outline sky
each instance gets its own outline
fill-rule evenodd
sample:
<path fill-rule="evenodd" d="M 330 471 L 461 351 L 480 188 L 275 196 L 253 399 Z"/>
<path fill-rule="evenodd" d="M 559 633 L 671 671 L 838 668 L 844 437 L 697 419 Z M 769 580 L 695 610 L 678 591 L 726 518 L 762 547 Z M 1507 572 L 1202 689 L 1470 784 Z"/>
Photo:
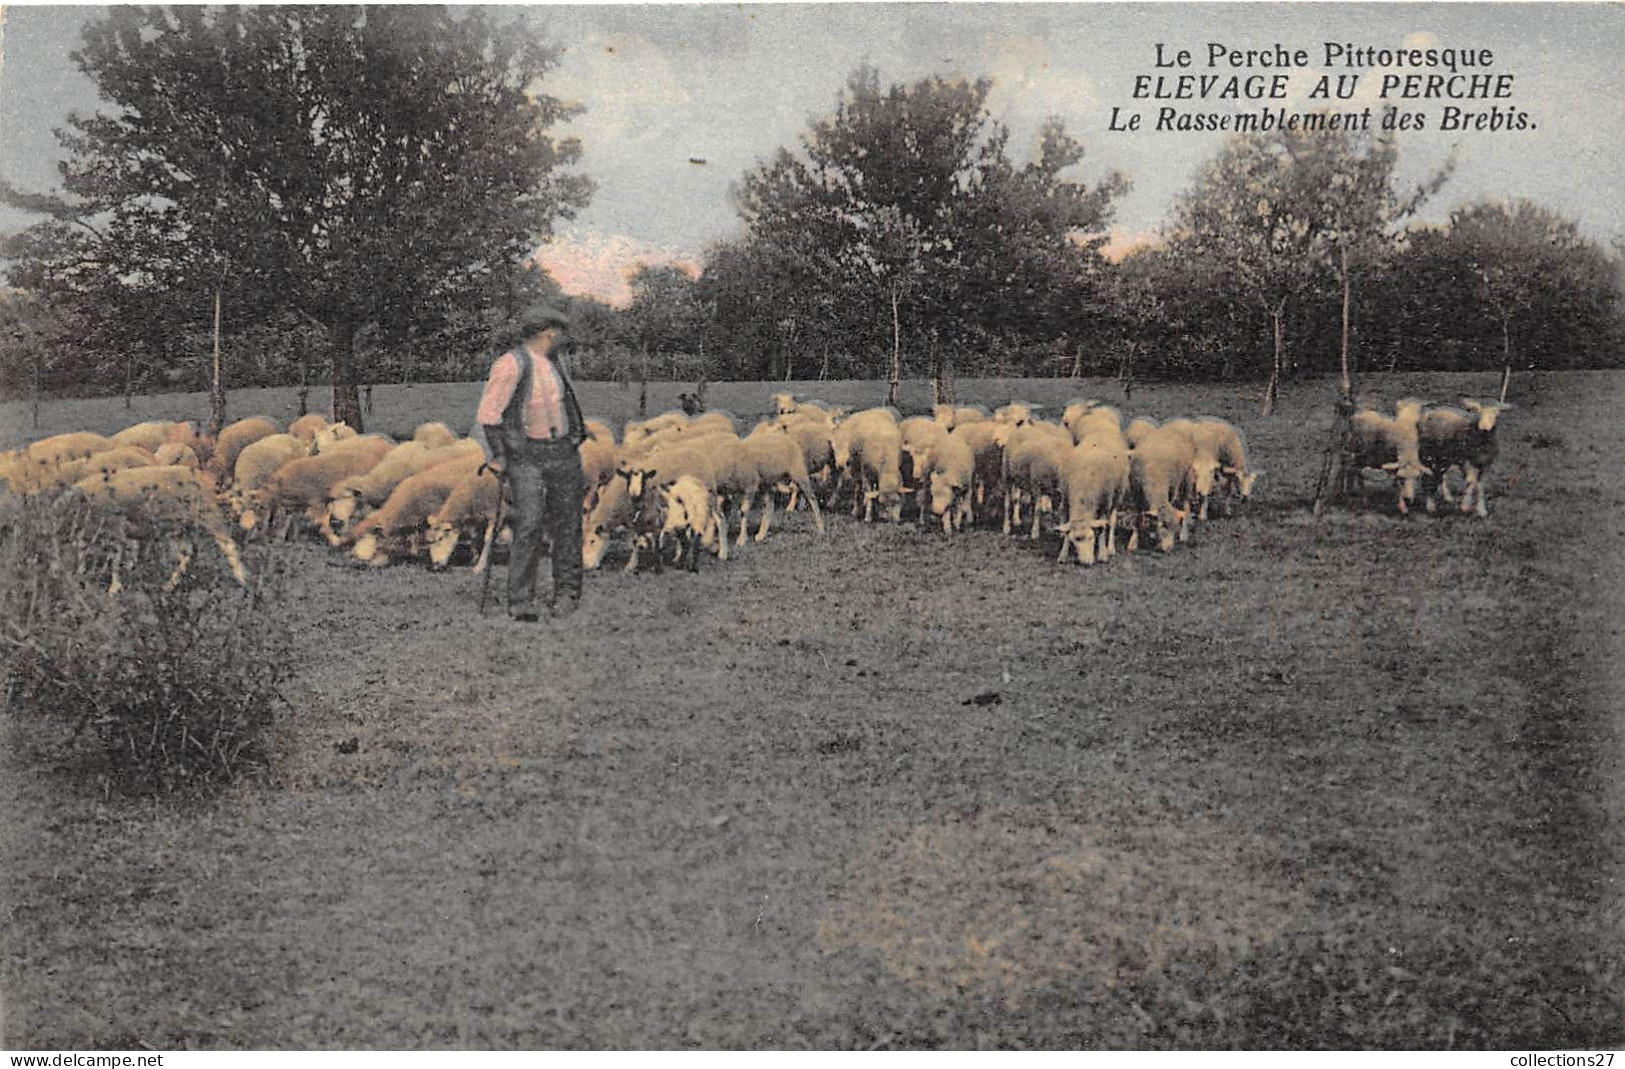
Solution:
<path fill-rule="evenodd" d="M 1460 71 L 1510 77 L 1501 100 L 1388 100 L 1427 117 L 1428 127 L 1400 134 L 1400 181 L 1415 185 L 1457 152 L 1458 170 L 1420 217 L 1441 220 L 1458 204 L 1484 198 L 1528 197 L 1574 219 L 1593 241 L 1625 242 L 1625 6 L 1609 4 L 1051 3 L 849 3 L 841 4 L 536 5 L 501 9 L 502 16 L 525 19 L 562 54 L 544 89 L 587 110 L 560 130 L 583 141 L 580 169 L 600 183 L 592 203 L 540 256 L 568 291 L 624 301 L 627 275 L 638 262 L 700 263 L 707 245 L 742 233 L 729 189 L 781 146 L 793 146 L 811 119 L 830 113 L 850 71 L 867 62 L 889 83 L 931 76 L 992 78 L 989 112 L 1010 127 L 1012 155 L 1029 158 L 1044 120 L 1059 116 L 1087 150 L 1073 174 L 1091 183 L 1116 170 L 1131 180 L 1131 192 L 1117 200 L 1111 246 L 1121 250 L 1151 238 L 1225 133 L 1156 131 L 1159 108 L 1216 114 L 1281 107 L 1292 113 L 1322 107 L 1308 96 L 1319 74 L 1360 75 L 1350 100 L 1333 102 L 1340 109 L 1382 111 L 1382 76 L 1451 72 L 1435 68 L 1323 66 L 1327 42 L 1363 49 L 1491 50 L 1490 65 Z M 0 46 L 0 175 L 31 191 L 53 187 L 59 153 L 51 132 L 72 111 L 96 111 L 95 91 L 69 60 L 83 23 L 101 15 L 102 7 L 6 5 Z M 1135 99 L 1136 79 L 1184 74 L 1230 77 L 1286 75 L 1285 99 L 1261 101 Z M 1529 129 L 1447 131 L 1438 128 L 1446 108 L 1521 114 Z M 0 231 L 15 229 L 27 219 L 0 208 Z M 1138 111 L 1140 130 L 1111 130 L 1114 107 L 1121 127 Z M 1277 47 L 1308 54 L 1272 67 Z M 1190 67 L 1177 67 L 1179 50 L 1190 51 Z"/>

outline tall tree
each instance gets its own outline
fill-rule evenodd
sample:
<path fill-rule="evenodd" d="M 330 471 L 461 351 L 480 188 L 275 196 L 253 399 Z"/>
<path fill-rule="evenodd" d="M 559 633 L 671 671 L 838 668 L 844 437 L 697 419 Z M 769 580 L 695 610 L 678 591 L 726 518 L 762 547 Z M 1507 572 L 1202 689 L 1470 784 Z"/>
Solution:
<path fill-rule="evenodd" d="M 850 76 L 832 115 L 813 120 L 795 152 L 785 148 L 746 175 L 734 194 L 750 242 L 770 243 L 830 297 L 826 306 L 867 318 L 870 348 L 883 354 L 894 401 L 907 350 L 977 333 L 994 306 L 1001 322 L 1026 319 L 1045 298 L 1015 280 L 1030 268 L 1072 276 L 1086 247 L 1073 242 L 1077 230 L 1104 230 L 1111 196 L 1122 187 L 1116 175 L 1093 192 L 1057 177 L 1081 155 L 1058 124 L 1051 124 L 1037 162 L 1025 170 L 1014 168 L 1006 154 L 1007 133 L 985 110 L 992 82 L 934 78 L 883 87 L 878 71 L 864 66 Z M 1015 306 L 988 303 L 990 289 L 1015 298 Z M 1032 257 L 1040 246 L 1055 258 L 1039 265 Z"/>
<path fill-rule="evenodd" d="M 1176 212 L 1178 240 L 1196 257 L 1208 260 L 1225 273 L 1268 319 L 1272 338 L 1272 362 L 1262 410 L 1267 417 L 1274 409 L 1284 365 L 1288 308 L 1320 277 L 1331 275 L 1341 284 L 1344 315 L 1341 386 L 1345 401 L 1351 392 L 1347 353 L 1350 259 L 1377 253 L 1394 236 L 1394 226 L 1447 178 L 1448 166 L 1409 198 L 1399 198 L 1392 187 L 1397 152 L 1391 139 L 1362 140 L 1344 131 L 1289 129 L 1265 135 L 1236 135 L 1202 170 L 1193 188 L 1179 200 Z"/>
<path fill-rule="evenodd" d="M 75 61 L 110 107 L 91 117 L 74 117 L 59 136 L 70 157 L 62 168 L 63 196 L 50 206 L 57 254 L 48 271 L 85 260 L 99 268 L 102 296 L 109 281 L 183 294 L 238 324 L 286 308 L 325 328 L 332 372 L 334 418 L 361 425 L 354 364 L 357 334 L 370 324 L 390 339 L 406 338 L 414 321 L 462 304 L 487 305 L 497 292 L 521 302 L 532 275 L 520 269 L 526 254 L 589 201 L 593 183 L 568 171 L 581 154 L 578 142 L 548 132 L 577 110 L 540 91 L 558 56 L 521 21 L 499 26 L 481 11 L 423 7 L 269 6 L 246 8 L 112 9 L 87 27 Z"/>

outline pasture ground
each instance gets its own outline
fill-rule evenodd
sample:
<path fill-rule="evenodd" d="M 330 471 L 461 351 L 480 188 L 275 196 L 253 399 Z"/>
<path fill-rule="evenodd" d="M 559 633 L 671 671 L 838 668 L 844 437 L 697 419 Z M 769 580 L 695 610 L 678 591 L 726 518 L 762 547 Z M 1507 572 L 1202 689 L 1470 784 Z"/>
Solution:
<path fill-rule="evenodd" d="M 1290 385 L 1274 420 L 1256 419 L 1256 387 L 1142 386 L 1126 413 L 1226 415 L 1244 425 L 1262 479 L 1254 501 L 1166 556 L 1143 553 L 1088 571 L 991 530 L 957 537 L 835 518 L 821 537 L 800 514 L 727 563 L 660 575 L 591 574 L 580 614 L 526 629 L 475 613 L 479 582 L 465 570 L 349 569 L 325 546 L 286 546 L 304 565 L 297 626 L 303 654 L 270 774 L 202 807 L 106 795 L 94 767 L 13 709 L 0 753 L 0 1046 L 28 1048 L 813 1047 L 1617 1047 L 1625 1044 L 1621 719 L 1625 375 L 1580 372 L 1517 381 L 1485 520 L 1391 515 L 1384 495 L 1311 517 L 1306 507 L 1331 413 L 1326 383 Z M 197 396 L 51 404 L 37 434 L 203 412 Z M 377 387 L 375 426 L 399 432 L 426 418 L 466 419 L 478 387 Z M 1374 378 L 1385 399 L 1489 391 L 1493 376 Z M 961 399 L 1063 401 L 1077 383 L 964 383 Z M 716 385 L 712 406 L 761 413 L 772 385 Z M 585 384 L 588 413 L 629 415 L 638 390 Z M 233 414 L 289 415 L 290 391 L 233 396 Z M 803 394 L 872 403 L 876 384 L 797 384 Z M 0 410 L 9 443 L 34 436 L 16 404 Z M 683 387 L 650 387 L 656 412 Z"/>

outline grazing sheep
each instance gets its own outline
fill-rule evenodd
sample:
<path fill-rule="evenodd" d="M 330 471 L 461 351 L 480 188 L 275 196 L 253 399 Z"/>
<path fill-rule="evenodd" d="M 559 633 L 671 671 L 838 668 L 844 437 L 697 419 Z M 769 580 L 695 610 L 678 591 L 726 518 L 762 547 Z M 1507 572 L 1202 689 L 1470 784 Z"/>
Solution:
<path fill-rule="evenodd" d="M 597 437 L 589 437 L 579 446 L 579 455 L 583 472 L 583 483 L 585 490 L 582 511 L 590 511 L 602 486 L 615 475 L 618 457 L 613 441 L 607 442 Z"/>
<path fill-rule="evenodd" d="M 929 466 L 924 473 L 929 492 L 929 506 L 931 513 L 941 518 L 944 532 L 959 531 L 972 519 L 972 499 L 976 470 L 976 454 L 966 438 L 956 433 L 944 433 L 932 452 Z"/>
<path fill-rule="evenodd" d="M 861 451 L 857 458 L 858 474 L 857 486 L 862 490 L 863 522 L 871 522 L 877 507 L 893 523 L 901 522 L 902 474 L 902 437 L 900 431 L 877 427 L 862 438 Z"/>
<path fill-rule="evenodd" d="M 680 411 L 669 411 L 640 422 L 627 423 L 623 430 L 622 444 L 626 449 L 646 448 L 648 440 L 675 429 L 680 429 L 688 423 L 688 416 Z"/>
<path fill-rule="evenodd" d="M 367 472 L 394 447 L 386 438 L 357 439 L 347 448 L 331 448 L 326 452 L 294 459 L 280 467 L 262 483 L 255 502 L 245 507 L 239 518 L 240 527 L 249 531 L 263 523 L 268 529 L 273 516 L 285 517 L 279 535 L 286 538 L 295 512 L 301 510 L 314 525 L 324 525 L 327 504 L 332 487 L 343 478 Z"/>
<path fill-rule="evenodd" d="M 1108 436 L 1090 437 L 1071 451 L 1061 469 L 1061 492 L 1067 508 L 1067 519 L 1060 527 L 1062 539 L 1058 562 L 1064 562 L 1070 552 L 1075 552 L 1080 564 L 1089 565 L 1110 559 L 1115 553 L 1115 534 L 1119 511 L 1128 497 L 1131 479 L 1130 454 L 1122 435 L 1113 443 Z"/>
<path fill-rule="evenodd" d="M 99 477 L 107 478 L 116 473 L 130 468 L 155 466 L 156 460 L 153 454 L 144 448 L 136 445 L 126 445 L 99 452 L 91 456 L 67 462 L 47 472 L 35 488 L 39 491 L 46 492 L 70 486 L 82 480 Z"/>
<path fill-rule="evenodd" d="M 1074 442 L 1079 444 L 1090 439 L 1111 443 L 1125 442 L 1120 413 L 1114 408 L 1096 401 L 1086 400 L 1069 403 L 1064 411 L 1061 423 L 1070 433 Z"/>
<path fill-rule="evenodd" d="M 1188 537 L 1189 503 L 1193 491 L 1192 479 L 1196 451 L 1188 436 L 1158 427 L 1144 436 L 1130 452 L 1130 499 L 1138 514 L 1136 528 L 1129 545 L 1130 552 L 1137 548 L 1141 531 L 1148 527 L 1154 531 L 1158 547 L 1163 552 L 1172 551 L 1176 537 L 1182 542 Z"/>
<path fill-rule="evenodd" d="M 1497 430 L 1499 414 L 1512 406 L 1503 403 L 1463 400 L 1461 409 L 1448 406 L 1432 407 L 1423 414 L 1418 425 L 1420 463 L 1433 475 L 1425 507 L 1431 512 L 1435 509 L 1435 492 L 1450 501 L 1447 474 L 1453 469 L 1462 471 L 1464 490 L 1459 506 L 1462 512 L 1475 512 L 1481 517 L 1487 516 L 1483 482 L 1484 472 L 1498 456 Z"/>
<path fill-rule="evenodd" d="M 434 448 L 442 448 L 456 443 L 462 438 L 446 424 L 438 421 L 427 421 L 416 426 L 410 440 Z"/>
<path fill-rule="evenodd" d="M 481 549 L 473 569 L 474 574 L 480 574 L 489 563 L 489 549 L 497 534 L 495 527 L 502 488 L 500 480 L 490 471 L 477 471 L 455 485 L 441 506 L 427 518 L 425 539 L 431 568 L 438 569 L 446 567 L 457 547 L 464 539 L 482 530 Z"/>
<path fill-rule="evenodd" d="M 832 441 L 833 427 L 826 421 L 815 418 L 792 418 L 778 423 L 777 427 L 794 441 L 802 453 L 804 466 L 814 487 L 826 487 L 831 484 L 834 471 L 834 457 Z M 794 488 L 786 510 L 796 509 L 801 498 L 799 488 Z"/>
<path fill-rule="evenodd" d="M 232 423 L 221 430 L 214 444 L 212 453 L 206 464 L 206 470 L 223 486 L 232 478 L 237 458 L 242 451 L 254 442 L 279 432 L 276 424 L 266 417 L 251 417 Z"/>
<path fill-rule="evenodd" d="M 206 465 L 212 459 L 217 443 L 215 438 L 202 434 L 197 424 L 191 421 L 182 421 L 173 425 L 166 439 L 166 444 L 180 445 L 191 449 L 202 465 Z"/>
<path fill-rule="evenodd" d="M 43 439 L 10 456 L 2 474 L 14 492 L 22 494 L 33 493 L 58 485 L 57 474 L 63 467 L 117 447 L 109 438 L 85 432 L 73 432 Z"/>
<path fill-rule="evenodd" d="M 247 510 L 259 503 L 260 491 L 267 480 L 280 468 L 293 460 L 309 455 L 311 444 L 290 434 L 269 435 L 250 444 L 238 454 L 227 496 L 228 509 L 240 518 Z"/>
<path fill-rule="evenodd" d="M 139 423 L 126 428 L 111 436 L 111 440 L 118 446 L 137 446 L 151 453 L 156 453 L 158 449 L 169 441 L 169 436 L 179 424 L 174 421 L 160 420 Z"/>
<path fill-rule="evenodd" d="M 911 417 L 898 424 L 903 440 L 903 459 L 901 470 L 904 486 L 902 491 L 916 502 L 920 524 L 925 522 L 928 506 L 925 489 L 936 449 L 949 432 L 944 425 L 933 419 L 922 417 Z"/>
<path fill-rule="evenodd" d="M 329 421 L 323 416 L 317 413 L 307 413 L 294 420 L 288 427 L 287 433 L 313 446 L 317 435 L 329 426 Z"/>
<path fill-rule="evenodd" d="M 932 419 L 946 430 L 950 431 L 959 426 L 975 422 L 987 421 L 992 418 L 984 408 L 972 406 L 956 407 L 951 404 L 936 404 L 932 410 Z"/>
<path fill-rule="evenodd" d="M 484 462 L 483 456 L 466 456 L 461 459 L 437 465 L 412 475 L 396 485 L 383 505 L 353 527 L 351 556 L 359 561 L 380 565 L 388 563 L 392 550 L 398 550 L 403 541 L 409 553 L 421 538 L 428 520 L 445 504 L 453 490 L 466 481 L 473 481 Z"/>
<path fill-rule="evenodd" d="M 1003 423 L 1013 427 L 1019 427 L 1035 420 L 1040 407 L 1026 402 L 1013 401 L 996 409 L 992 417 L 995 422 Z"/>
<path fill-rule="evenodd" d="M 654 548 L 658 570 L 663 544 L 668 541 L 676 541 L 676 559 L 684 562 L 689 571 L 696 571 L 702 545 L 709 544 L 715 547 L 719 557 L 726 557 L 725 539 L 718 536 L 715 529 L 717 522 L 711 506 L 711 491 L 692 476 L 681 476 L 671 486 L 660 489 L 663 518 Z"/>
<path fill-rule="evenodd" d="M 584 422 L 584 428 L 590 439 L 594 440 L 613 448 L 616 444 L 615 434 L 610 426 L 601 420 L 587 418 Z"/>
<path fill-rule="evenodd" d="M 181 465 L 197 470 L 201 469 L 201 463 L 195 451 L 189 446 L 181 443 L 166 441 L 159 446 L 154 454 L 155 463 L 160 466 Z"/>
<path fill-rule="evenodd" d="M 182 465 L 135 467 L 116 472 L 106 477 L 92 476 L 74 484 L 74 489 L 92 501 L 133 507 L 150 519 L 179 521 L 199 525 L 214 539 L 238 583 L 246 586 L 246 575 L 238 550 L 216 505 L 213 488 L 199 472 Z M 171 582 L 178 582 L 190 554 L 182 547 L 182 564 Z"/>
<path fill-rule="evenodd" d="M 893 435 L 898 437 L 897 447 L 900 455 L 901 441 L 896 409 L 881 407 L 864 410 L 854 414 L 835 426 L 831 436 L 832 462 L 837 477 L 828 502 L 832 507 L 842 488 L 850 481 L 854 486 L 853 515 L 857 515 L 862 504 L 861 491 L 858 487 L 864 446 L 871 437 L 877 436 L 888 443 Z"/>
<path fill-rule="evenodd" d="M 1003 475 L 1004 439 L 1009 427 L 987 420 L 956 424 L 951 435 L 971 447 L 975 460 L 972 508 L 970 518 L 973 523 L 990 498 L 998 498 L 1002 504 L 1004 492 Z"/>
<path fill-rule="evenodd" d="M 396 486 L 409 477 L 436 465 L 473 457 L 483 460 L 485 455 L 479 444 L 471 439 L 461 439 L 442 447 L 414 440 L 393 447 L 373 466 L 365 472 L 339 480 L 330 490 L 322 528 L 331 545 L 338 546 L 347 540 L 343 532 L 385 501 Z"/>
<path fill-rule="evenodd" d="M 744 473 L 744 483 L 754 482 L 757 489 L 739 500 L 739 544 L 743 545 L 744 533 L 750 510 L 759 495 L 763 505 L 762 517 L 754 540 L 760 542 L 766 537 L 772 517 L 774 491 L 779 488 L 799 494 L 808 500 L 817 530 L 824 531 L 821 512 L 812 491 L 809 475 L 800 446 L 778 428 L 768 424 L 762 424 L 743 440 L 734 454 L 735 469 Z"/>
<path fill-rule="evenodd" d="M 1409 502 L 1414 499 L 1417 479 L 1432 473 L 1420 461 L 1419 426 L 1423 403 L 1413 399 L 1396 401 L 1395 416 L 1389 417 L 1367 408 L 1352 413 L 1344 440 L 1342 462 L 1338 482 L 1343 494 L 1351 491 L 1363 469 L 1379 469 L 1390 474 L 1397 485 L 1397 506 L 1400 513 L 1407 514 Z"/>
<path fill-rule="evenodd" d="M 584 518 L 582 549 L 584 570 L 594 570 L 599 566 L 610 539 L 615 533 L 630 526 L 637 516 L 638 499 L 629 492 L 627 479 L 613 477 L 602 488 L 593 507 Z M 635 565 L 628 565 L 631 571 Z"/>
<path fill-rule="evenodd" d="M 1007 534 L 1022 523 L 1021 510 L 1023 504 L 1030 504 L 1032 508 L 1030 539 L 1039 538 L 1042 513 L 1053 510 L 1059 494 L 1060 469 L 1074 444 L 1066 428 L 1040 421 L 1031 421 L 1016 427 L 1011 433 L 1004 454 L 1003 482 L 1005 489 L 1005 499 L 1003 531 Z"/>
<path fill-rule="evenodd" d="M 1149 417 L 1137 417 L 1124 429 L 1124 437 L 1131 448 L 1136 448 L 1144 438 L 1159 427 L 1158 421 Z"/>
<path fill-rule="evenodd" d="M 1225 420 L 1213 417 L 1202 417 L 1195 420 L 1197 439 L 1219 462 L 1219 483 L 1220 499 L 1233 495 L 1244 501 L 1248 499 L 1261 472 L 1250 469 L 1246 447 L 1240 430 Z"/>
<path fill-rule="evenodd" d="M 1212 439 L 1195 420 L 1181 418 L 1170 420 L 1162 425 L 1162 430 L 1180 435 L 1190 442 L 1192 450 L 1191 491 L 1196 520 L 1206 521 L 1209 500 L 1218 487 L 1219 475 L 1222 465 L 1214 451 Z"/>
<path fill-rule="evenodd" d="M 797 412 L 800 406 L 796 399 L 790 393 L 776 393 L 771 396 L 769 400 L 776 414 L 782 416 Z"/>
<path fill-rule="evenodd" d="M 355 440 L 359 433 L 342 421 L 321 428 L 316 431 L 313 440 L 314 453 L 319 454 L 329 451 L 349 441 Z"/>

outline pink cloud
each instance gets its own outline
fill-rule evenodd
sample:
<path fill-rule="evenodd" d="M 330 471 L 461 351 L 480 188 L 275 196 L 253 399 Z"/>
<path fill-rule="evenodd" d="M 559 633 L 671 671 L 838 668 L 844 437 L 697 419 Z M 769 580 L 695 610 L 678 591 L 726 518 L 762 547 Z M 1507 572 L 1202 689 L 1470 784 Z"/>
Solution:
<path fill-rule="evenodd" d="M 1154 247 L 1163 243 L 1163 235 L 1158 230 L 1132 230 L 1114 225 L 1108 232 L 1108 239 L 1101 249 L 1101 253 L 1108 262 L 1115 263 L 1120 262 L 1131 253 L 1143 248 Z"/>
<path fill-rule="evenodd" d="M 616 307 L 625 307 L 631 301 L 630 280 L 640 265 L 674 264 L 696 277 L 702 268 L 696 258 L 672 247 L 655 245 L 621 234 L 593 232 L 564 235 L 536 250 L 535 261 L 545 268 L 567 295 L 592 297 Z"/>

